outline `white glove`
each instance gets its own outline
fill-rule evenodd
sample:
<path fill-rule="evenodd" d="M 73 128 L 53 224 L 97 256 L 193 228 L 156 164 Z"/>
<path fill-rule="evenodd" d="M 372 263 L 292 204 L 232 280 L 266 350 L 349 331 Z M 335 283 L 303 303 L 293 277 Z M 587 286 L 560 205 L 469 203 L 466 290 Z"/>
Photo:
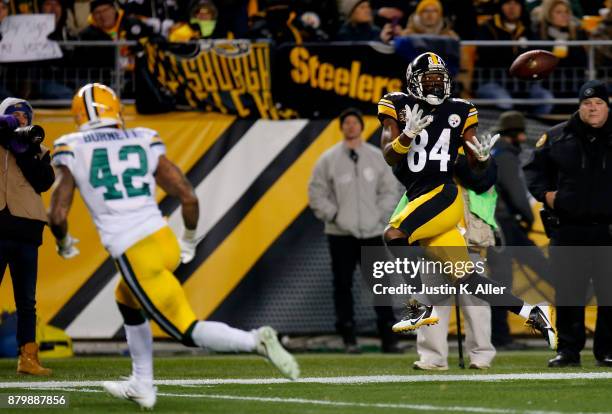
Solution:
<path fill-rule="evenodd" d="M 479 138 L 475 136 L 472 142 L 466 141 L 465 143 L 471 150 L 478 160 L 478 161 L 483 162 L 488 160 L 490 156 L 491 150 L 496 142 L 500 137 L 499 133 L 491 137 L 491 134 L 487 134 Z"/>
<path fill-rule="evenodd" d="M 419 105 L 415 104 L 411 110 L 408 104 L 405 106 L 406 118 L 405 127 L 403 133 L 410 138 L 414 139 L 424 129 L 433 121 L 433 115 L 428 115 L 423 118 L 423 110 L 419 110 Z"/>
<path fill-rule="evenodd" d="M 194 259 L 197 246 L 199 241 L 196 237 L 196 230 L 191 230 L 184 228 L 183 235 L 179 242 L 180 246 L 181 256 L 181 263 L 188 263 Z"/>
<path fill-rule="evenodd" d="M 57 253 L 65 259 L 70 259 L 78 255 L 80 252 L 76 245 L 79 241 L 78 239 L 74 238 L 68 233 L 62 240 L 56 240 L 57 246 Z"/>

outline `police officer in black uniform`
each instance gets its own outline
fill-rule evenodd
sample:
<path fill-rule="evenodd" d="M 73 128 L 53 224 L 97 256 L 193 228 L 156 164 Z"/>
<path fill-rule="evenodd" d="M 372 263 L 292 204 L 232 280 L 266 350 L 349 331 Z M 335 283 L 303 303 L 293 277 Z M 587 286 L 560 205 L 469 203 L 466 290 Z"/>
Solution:
<path fill-rule="evenodd" d="M 589 284 L 592 280 L 598 303 L 596 328 L 593 349 L 598 366 L 612 366 L 612 290 L 612 248 L 594 246 L 612 246 L 612 121 L 609 116 L 609 96 L 605 82 L 588 81 L 581 88 L 579 94 L 580 107 L 568 121 L 555 126 L 539 139 L 532 160 L 525 167 L 525 173 L 530 191 L 536 199 L 544 203 L 547 213 L 545 223 L 553 224 L 551 231 L 551 257 L 556 294 L 558 342 L 557 356 L 549 361 L 549 367 L 580 366 L 580 353 L 585 344 L 585 306 Z M 578 246 L 571 248 L 554 246 Z"/>

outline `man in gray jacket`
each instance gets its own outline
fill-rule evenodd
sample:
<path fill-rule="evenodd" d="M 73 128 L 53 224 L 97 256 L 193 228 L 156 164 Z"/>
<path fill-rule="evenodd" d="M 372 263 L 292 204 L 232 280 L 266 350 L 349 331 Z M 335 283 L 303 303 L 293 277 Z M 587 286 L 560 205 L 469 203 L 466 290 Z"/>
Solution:
<path fill-rule="evenodd" d="M 343 140 L 326 151 L 319 159 L 314 169 L 309 185 L 309 203 L 316 217 L 325 222 L 325 232 L 328 238 L 332 264 L 335 309 L 336 313 L 336 330 L 342 336 L 347 352 L 359 352 L 356 341 L 354 322 L 352 287 L 353 275 L 356 265 L 360 262 L 361 246 L 382 245 L 382 235 L 389 216 L 400 197 L 397 182 L 385 162 L 379 149 L 363 140 L 362 135 L 364 125 L 362 115 L 358 110 L 350 108 L 341 113 L 339 117 Z M 390 306 L 377 306 L 375 309 L 384 352 L 399 352 L 397 342 L 390 328 L 396 320 Z"/>

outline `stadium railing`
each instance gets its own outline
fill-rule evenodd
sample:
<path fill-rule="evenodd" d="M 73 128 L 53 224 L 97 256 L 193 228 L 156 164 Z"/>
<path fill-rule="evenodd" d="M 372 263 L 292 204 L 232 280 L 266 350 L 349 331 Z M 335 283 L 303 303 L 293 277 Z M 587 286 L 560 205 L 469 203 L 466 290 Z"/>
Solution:
<path fill-rule="evenodd" d="M 97 41 L 58 41 L 65 55 L 61 60 L 53 61 L 12 63 L 0 65 L 0 95 L 14 94 L 28 97 L 34 104 L 42 106 L 69 106 L 71 93 L 81 85 L 90 82 L 102 82 L 110 85 L 121 94 L 125 103 L 133 102 L 134 96 L 135 75 L 133 69 L 133 61 L 126 52 L 127 48 L 138 44 L 134 41 L 103 42 Z M 470 81 L 472 85 L 477 85 L 493 77 L 513 95 L 519 95 L 510 99 L 480 99 L 475 96 L 470 100 L 479 105 L 508 104 L 531 105 L 554 104 L 572 104 L 577 102 L 576 97 L 580 84 L 589 79 L 610 79 L 612 75 L 612 62 L 603 66 L 597 66 L 595 48 L 600 47 L 612 47 L 612 40 L 569 41 L 562 43 L 551 41 L 486 41 L 471 40 L 459 42 L 462 48 L 499 47 L 521 46 L 525 50 L 541 47 L 548 48 L 561 45 L 569 47 L 585 47 L 587 59 L 583 67 L 566 67 L 558 68 L 546 79 L 539 81 L 541 86 L 554 92 L 555 98 L 537 99 L 520 96 L 530 87 L 528 82 L 509 77 L 507 67 L 473 67 Z M 88 50 L 88 56 L 92 56 L 92 50 L 103 52 L 110 56 L 110 48 L 115 61 L 93 66 L 88 61 L 80 59 L 80 51 L 84 49 Z"/>

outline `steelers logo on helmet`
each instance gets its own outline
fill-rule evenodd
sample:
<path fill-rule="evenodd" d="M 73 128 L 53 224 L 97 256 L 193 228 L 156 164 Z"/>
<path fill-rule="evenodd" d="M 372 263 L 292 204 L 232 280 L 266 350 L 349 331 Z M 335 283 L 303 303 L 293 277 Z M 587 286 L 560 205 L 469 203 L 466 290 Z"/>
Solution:
<path fill-rule="evenodd" d="M 80 130 L 86 130 L 103 127 L 116 126 L 123 127 L 123 120 L 121 112 L 121 102 L 113 90 L 109 87 L 100 83 L 91 83 L 81 87 L 72 100 L 72 112 L 76 123 Z"/>
<path fill-rule="evenodd" d="M 426 52 L 416 57 L 408 66 L 406 74 L 407 82 L 407 91 L 414 97 L 425 101 L 431 105 L 439 105 L 450 96 L 452 84 L 449 72 L 443 59 L 438 55 L 431 52 Z"/>

